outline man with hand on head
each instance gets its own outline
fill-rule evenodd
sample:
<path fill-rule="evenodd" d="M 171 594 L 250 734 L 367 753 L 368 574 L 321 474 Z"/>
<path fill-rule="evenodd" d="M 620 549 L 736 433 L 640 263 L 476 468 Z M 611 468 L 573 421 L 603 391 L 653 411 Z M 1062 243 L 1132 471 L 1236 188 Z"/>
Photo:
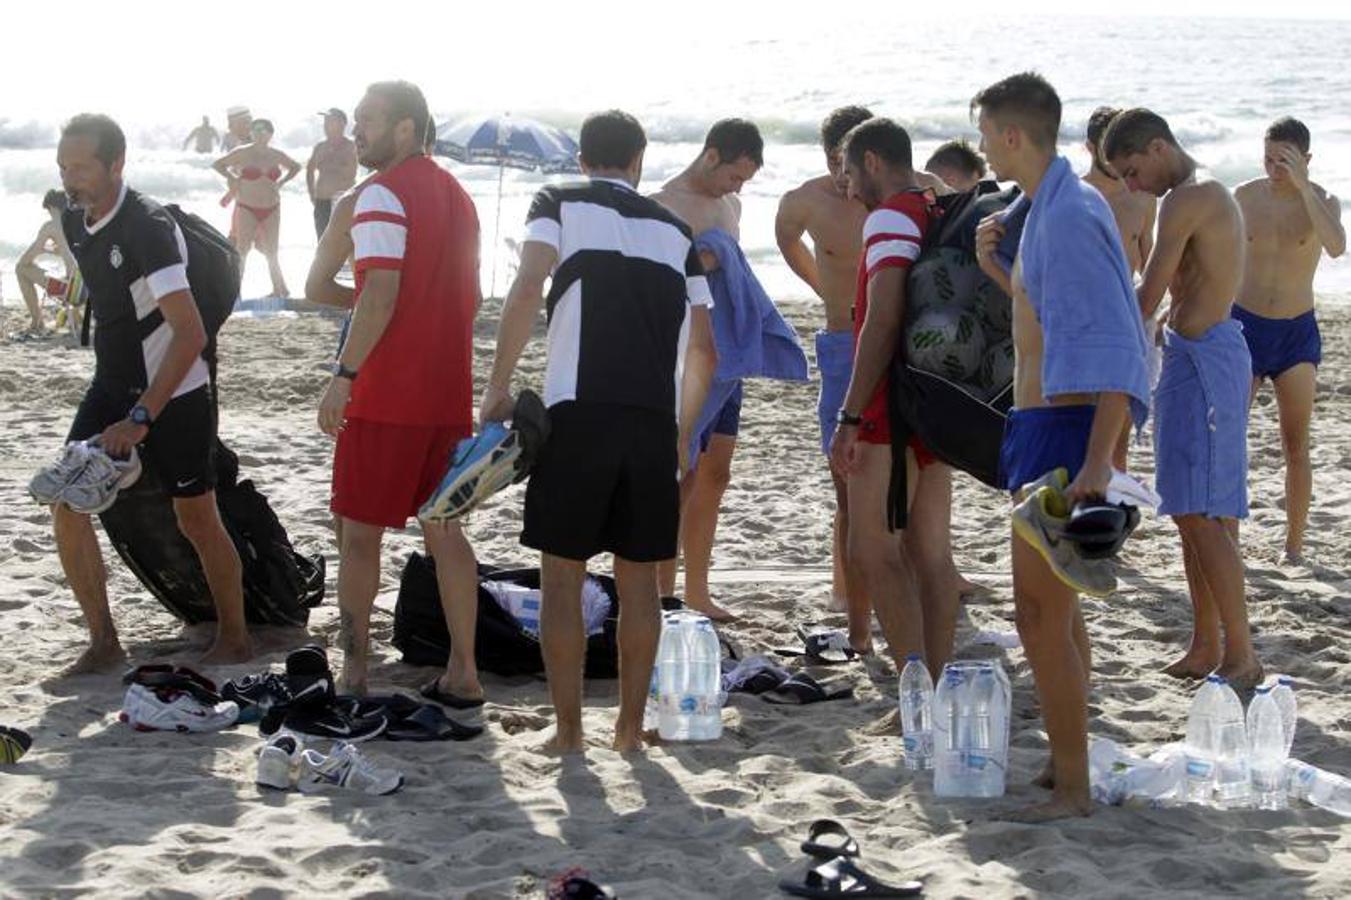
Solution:
<path fill-rule="evenodd" d="M 1228 189 L 1215 179 L 1198 177 L 1198 165 L 1178 144 L 1165 119 L 1141 107 L 1114 116 L 1103 138 L 1102 155 L 1129 187 L 1161 197 L 1157 241 L 1147 261 L 1138 294 L 1143 317 L 1152 318 L 1166 291 L 1171 297 L 1164 337 L 1163 367 L 1155 395 L 1155 461 L 1160 513 L 1173 517 L 1179 531 L 1194 614 L 1194 631 L 1188 652 L 1164 671 L 1180 678 L 1203 678 L 1214 670 L 1240 688 L 1255 686 L 1264 675 L 1252 645 L 1245 600 L 1244 568 L 1238 538 L 1238 521 L 1247 516 L 1247 417 L 1252 362 L 1241 324 L 1230 316 L 1244 267 L 1244 216 Z"/>
<path fill-rule="evenodd" d="M 306 180 L 307 190 L 313 205 L 316 236 L 321 238 L 332 214 L 334 201 L 355 184 L 358 163 L 355 143 L 344 135 L 348 118 L 343 110 L 335 107 L 322 113 L 325 138 L 314 147 L 306 166 Z"/>
<path fill-rule="evenodd" d="M 1309 434 L 1322 344 L 1314 309 L 1313 277 L 1324 251 L 1333 259 L 1345 253 L 1346 241 L 1339 200 L 1309 179 L 1310 133 L 1303 123 L 1286 116 L 1268 127 L 1263 147 L 1266 176 L 1238 186 L 1234 196 L 1243 214 L 1247 239 L 1243 276 L 1232 316 L 1241 322 L 1253 361 L 1253 398 L 1262 380 L 1270 378 L 1274 387 L 1286 467 L 1285 488 L 1286 535 L 1283 556 L 1285 562 L 1302 563 L 1305 529 L 1312 492 Z"/>
<path fill-rule="evenodd" d="M 612 746 L 619 751 L 641 750 L 643 717 L 661 626 L 657 563 L 675 557 L 680 514 L 679 473 L 688 468 L 688 448 L 717 363 L 708 308 L 711 296 L 689 226 L 659 203 L 638 193 L 647 138 L 637 120 L 624 112 L 613 110 L 588 116 L 580 133 L 580 162 L 587 180 L 548 186 L 537 193 L 529 211 L 519 268 L 504 304 L 491 374 L 479 408 L 482 421 L 504 420 L 512 413 L 510 386 L 515 368 L 544 303 L 549 324 L 544 399 L 550 414 L 550 435 L 533 469 L 526 492 L 522 543 L 541 552 L 540 640 L 557 727 L 548 747 L 559 754 L 583 751 L 582 694 L 586 639 L 581 594 L 589 558 L 612 552 L 619 599 L 619 707 Z"/>

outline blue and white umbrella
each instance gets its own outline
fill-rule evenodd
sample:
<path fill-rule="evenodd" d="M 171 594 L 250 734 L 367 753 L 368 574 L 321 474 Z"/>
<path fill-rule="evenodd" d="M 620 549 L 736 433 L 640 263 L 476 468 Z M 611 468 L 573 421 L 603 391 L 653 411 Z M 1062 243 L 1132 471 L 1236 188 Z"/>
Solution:
<path fill-rule="evenodd" d="M 501 203 L 504 171 L 508 167 L 542 172 L 546 174 L 580 172 L 577 159 L 579 146 L 569 135 L 557 128 L 529 119 L 504 116 L 464 119 L 439 129 L 433 152 L 466 164 L 498 166 L 499 170 L 497 201 L 491 259 L 492 272 L 489 295 L 495 294 L 496 261 L 500 226 Z"/>

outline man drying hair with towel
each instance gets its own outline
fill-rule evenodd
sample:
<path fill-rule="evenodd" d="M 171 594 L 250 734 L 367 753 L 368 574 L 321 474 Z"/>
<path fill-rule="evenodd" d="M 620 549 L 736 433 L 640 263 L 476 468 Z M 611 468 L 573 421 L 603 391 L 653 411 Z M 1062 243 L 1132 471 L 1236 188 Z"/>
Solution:
<path fill-rule="evenodd" d="M 1178 144 L 1165 120 L 1147 109 L 1131 109 L 1116 115 L 1105 134 L 1100 152 L 1132 190 L 1143 190 L 1164 198 L 1159 211 L 1157 242 L 1145 267 L 1139 298 L 1142 314 L 1150 318 L 1168 290 L 1173 299 L 1166 319 L 1164 361 L 1156 396 L 1156 487 L 1163 501 L 1159 512 L 1173 516 L 1182 538 L 1185 567 L 1195 614 L 1192 642 L 1188 652 L 1164 671 L 1180 678 L 1202 678 L 1215 669 L 1238 687 L 1254 686 L 1264 674 L 1252 646 L 1245 605 L 1244 572 L 1238 540 L 1238 520 L 1246 516 L 1246 438 L 1251 359 L 1241 326 L 1230 314 L 1243 271 L 1245 232 L 1241 210 L 1227 188 L 1215 180 L 1197 178 L 1197 164 Z"/>

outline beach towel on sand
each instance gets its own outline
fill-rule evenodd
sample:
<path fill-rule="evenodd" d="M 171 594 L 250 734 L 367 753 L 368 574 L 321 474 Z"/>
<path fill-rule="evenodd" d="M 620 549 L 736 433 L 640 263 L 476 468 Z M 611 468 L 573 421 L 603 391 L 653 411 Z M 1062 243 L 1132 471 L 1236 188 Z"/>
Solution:
<path fill-rule="evenodd" d="M 1247 475 L 1246 437 L 1252 360 L 1239 323 L 1231 318 L 1212 327 L 1199 339 L 1191 340 L 1169 328 L 1165 330 L 1164 363 L 1155 398 L 1156 489 L 1162 500 L 1158 511 L 1165 515 L 1203 514 L 1212 517 L 1247 517 L 1246 479 Z"/>

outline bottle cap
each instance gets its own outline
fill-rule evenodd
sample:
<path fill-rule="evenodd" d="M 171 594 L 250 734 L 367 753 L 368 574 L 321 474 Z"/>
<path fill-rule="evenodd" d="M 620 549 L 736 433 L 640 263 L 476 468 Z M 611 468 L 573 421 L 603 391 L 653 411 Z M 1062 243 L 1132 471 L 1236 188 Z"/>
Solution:
<path fill-rule="evenodd" d="M 1277 683 L 1289 687 L 1293 687 L 1293 680 L 1290 676 L 1282 674 L 1277 676 Z"/>
<path fill-rule="evenodd" d="M 918 661 L 922 660 L 922 656 L 919 653 L 913 652 L 906 655 L 906 662 L 914 661 Z"/>
<path fill-rule="evenodd" d="M 1217 674 L 1209 674 L 1206 679 L 1207 683 L 1222 684 L 1227 683 L 1225 678 Z"/>
<path fill-rule="evenodd" d="M 1254 690 L 1254 694 L 1268 694 L 1272 690 L 1272 686 L 1268 684 L 1259 684 Z"/>

